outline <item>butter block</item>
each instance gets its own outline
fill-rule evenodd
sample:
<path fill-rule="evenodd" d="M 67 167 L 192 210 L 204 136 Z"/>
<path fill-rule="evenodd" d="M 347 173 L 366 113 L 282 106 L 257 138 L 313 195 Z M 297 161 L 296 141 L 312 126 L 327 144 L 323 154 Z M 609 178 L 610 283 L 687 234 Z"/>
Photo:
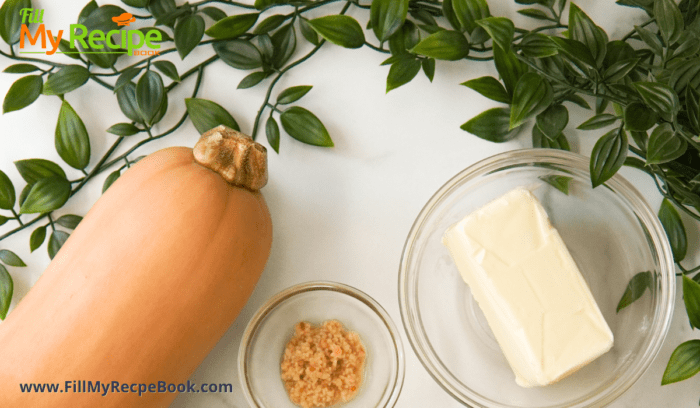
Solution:
<path fill-rule="evenodd" d="M 613 344 L 613 335 L 587 285 L 561 237 L 551 224 L 545 210 L 534 195 L 525 188 L 517 188 L 481 208 L 450 227 L 443 236 L 443 243 L 449 250 L 463 279 L 469 286 L 515 375 L 517 384 L 523 387 L 545 386 L 560 380 L 610 350 Z"/>

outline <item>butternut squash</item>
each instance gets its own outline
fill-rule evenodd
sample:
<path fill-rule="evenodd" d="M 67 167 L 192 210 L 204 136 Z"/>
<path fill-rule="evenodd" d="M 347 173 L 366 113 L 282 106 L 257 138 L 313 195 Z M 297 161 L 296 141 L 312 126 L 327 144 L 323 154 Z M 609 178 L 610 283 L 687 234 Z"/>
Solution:
<path fill-rule="evenodd" d="M 34 408 L 119 407 L 167 407 L 176 396 L 174 392 L 137 394 L 138 387 L 131 387 L 128 393 L 111 390 L 104 396 L 100 393 L 76 392 L 82 383 L 66 384 L 73 381 L 130 384 L 184 384 L 236 318 L 255 286 L 268 258 L 272 239 L 271 219 L 263 196 L 257 191 L 267 180 L 266 149 L 236 131 L 220 126 L 204 134 L 194 149 L 179 147 L 168 148 L 152 154 L 124 173 L 94 205 L 35 285 L 0 326 L 0 407 Z M 20 392 L 20 383 L 46 383 L 59 385 L 59 392 Z M 230 383 L 233 379 L 219 378 L 219 383 Z"/>

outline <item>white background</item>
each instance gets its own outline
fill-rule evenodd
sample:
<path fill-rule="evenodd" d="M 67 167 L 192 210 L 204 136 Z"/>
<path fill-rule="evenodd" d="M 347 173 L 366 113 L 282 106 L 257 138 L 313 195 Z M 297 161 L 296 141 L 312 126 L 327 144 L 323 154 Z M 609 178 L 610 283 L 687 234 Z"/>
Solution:
<path fill-rule="evenodd" d="M 192 377 L 193 382 L 233 382 L 234 393 L 180 395 L 173 407 L 246 407 L 236 373 L 237 352 L 241 334 L 253 313 L 272 295 L 296 283 L 321 279 L 343 282 L 368 293 L 385 307 L 401 331 L 406 353 L 406 377 L 398 407 L 461 407 L 434 382 L 415 356 L 403 332 L 397 300 L 397 272 L 403 244 L 413 220 L 432 193 L 454 174 L 479 160 L 503 151 L 532 146 L 528 130 L 515 140 L 501 145 L 485 142 L 459 129 L 460 125 L 478 113 L 497 104 L 458 84 L 483 75 L 497 75 L 492 63 L 467 62 L 439 63 L 432 85 L 421 72 L 412 83 L 385 94 L 385 79 L 389 68 L 378 65 L 387 57 L 367 48 L 352 51 L 328 44 L 309 61 L 289 73 L 279 84 L 273 96 L 290 85 L 314 85 L 313 90 L 298 103 L 321 117 L 336 145 L 330 149 L 306 146 L 283 134 L 279 156 L 269 149 L 270 182 L 263 190 L 273 216 L 274 241 L 270 260 L 256 289 L 239 318 Z M 61 163 L 53 143 L 60 98 L 43 96 L 28 108 L 0 116 L 0 168 L 14 181 L 18 194 L 24 184 L 12 162 L 16 160 L 41 157 Z M 681 298 L 677 296 L 675 317 L 665 345 L 647 373 L 611 407 L 697 407 L 700 377 L 661 388 L 660 379 L 671 352 L 680 342 L 698 336 L 690 331 Z M 252 132 L 252 123 L 270 78 L 253 89 L 236 90 L 237 83 L 247 74 L 217 62 L 207 69 L 199 96 L 222 104 L 238 121 L 244 132 Z M 103 130 L 115 123 L 128 121 L 121 113 L 111 92 L 91 82 L 66 97 L 87 125 L 92 145 L 92 167 L 116 138 Z M 15 282 L 14 308 L 49 264 L 45 246 L 29 255 L 29 229 L 0 242 L 0 247 L 16 251 L 29 266 L 9 270 Z M 646 19 L 640 11 L 615 5 L 611 0 L 580 2 L 583 9 L 615 39 Z M 33 1 L 34 7 L 45 9 L 44 18 L 47 28 L 64 28 L 75 21 L 85 1 Z M 106 173 L 101 175 L 56 213 L 85 214 L 99 196 Z M 171 96 L 168 116 L 156 127 L 156 134 L 170 127 L 184 111 L 183 98 L 189 96 L 195 79 L 191 77 Z M 192 146 L 199 135 L 189 122 L 172 136 L 145 147 L 131 158 L 170 145 Z M 621 171 L 638 187 L 655 210 L 662 200 L 649 179 L 629 168 Z M 566 130 L 574 149 L 588 156 L 595 140 L 605 130 L 589 132 Z M 212 48 L 205 45 L 181 62 L 176 53 L 168 55 L 181 72 L 214 54 Z M 510 16 L 520 28 L 528 26 L 527 19 L 516 14 L 512 1 L 490 1 L 492 14 Z M 591 113 L 571 107 L 570 130 L 588 118 Z M 698 249 L 697 224 L 689 224 L 691 252 L 697 261 Z M 4 95 L 18 75 L 0 74 L 0 95 Z M 351 14 L 364 25 L 368 12 L 351 8 Z M 296 58 L 310 48 L 300 37 Z M 80 177 L 80 173 L 64 165 L 70 179 Z M 120 59 L 120 66 L 132 64 L 137 56 Z M 17 225 L 13 220 L 0 228 L 1 234 Z M 47 58 L 70 63 L 67 57 L 55 55 Z M 13 62 L 0 57 L 1 70 Z M 259 140 L 266 145 L 264 132 L 258 133 Z"/>

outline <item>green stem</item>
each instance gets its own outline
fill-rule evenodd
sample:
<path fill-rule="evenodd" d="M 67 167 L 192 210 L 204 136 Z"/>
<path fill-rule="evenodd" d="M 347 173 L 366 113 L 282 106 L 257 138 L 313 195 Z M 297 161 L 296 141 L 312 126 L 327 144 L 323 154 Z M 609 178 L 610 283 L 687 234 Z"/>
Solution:
<path fill-rule="evenodd" d="M 273 88 L 285 73 L 296 66 L 302 63 L 308 59 L 320 49 L 324 44 L 326 40 L 322 40 L 318 45 L 313 48 L 310 52 L 303 57 L 281 70 L 277 76 L 273 80 L 268 87 L 264 101 L 259 110 L 255 118 L 253 130 L 251 136 L 254 140 L 256 137 L 260 120 L 264 110 L 268 106 L 269 102 Z"/>
<path fill-rule="evenodd" d="M 633 37 L 636 33 L 636 30 L 631 30 L 630 32 L 623 37 L 622 37 L 621 41 L 626 41 Z M 640 25 L 640 27 L 645 27 L 650 24 L 656 21 L 655 20 L 653 17 L 652 19 L 648 20 Z"/>
<path fill-rule="evenodd" d="M 20 226 L 15 228 L 0 236 L 0 241 L 4 240 L 4 239 L 9 237 L 16 233 L 21 231 L 31 226 L 47 216 L 47 214 L 41 214 L 33 219 L 32 221 L 26 222 Z"/>
<path fill-rule="evenodd" d="M 47 215 L 49 220 L 49 224 L 51 227 L 52 231 L 55 231 L 55 227 L 53 219 L 51 215 L 51 213 L 50 211 Z"/>
<path fill-rule="evenodd" d="M 20 218 L 20 216 L 15 212 L 14 208 L 12 208 L 10 209 L 14 217 L 21 226 L 24 225 Z"/>
<path fill-rule="evenodd" d="M 12 46 L 11 49 L 12 53 L 8 54 L 0 50 L 0 55 L 4 56 L 11 59 L 24 62 L 33 62 L 40 63 L 57 67 L 63 67 L 67 64 L 58 63 L 50 61 L 43 60 L 36 58 L 27 57 L 23 57 L 15 55 Z"/>
<path fill-rule="evenodd" d="M 213 3 L 220 3 L 235 6 L 246 9 L 255 10 L 257 10 L 255 6 L 234 1 L 226 0 L 205 0 L 194 3 L 191 4 L 192 7 L 197 7 L 208 4 Z"/>

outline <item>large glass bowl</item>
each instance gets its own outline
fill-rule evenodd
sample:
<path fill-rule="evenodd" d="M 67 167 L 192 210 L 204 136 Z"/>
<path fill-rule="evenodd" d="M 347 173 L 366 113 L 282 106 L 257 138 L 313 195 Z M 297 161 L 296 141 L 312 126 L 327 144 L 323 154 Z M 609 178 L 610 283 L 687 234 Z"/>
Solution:
<path fill-rule="evenodd" d="M 402 257 L 399 276 L 399 298 L 402 318 L 410 342 L 420 360 L 438 383 L 456 399 L 468 406 L 495 408 L 559 408 L 602 407 L 616 399 L 643 374 L 657 354 L 668 330 L 674 305 L 675 275 L 670 246 L 660 222 L 641 196 L 628 182 L 618 175 L 594 190 L 591 186 L 588 159 L 577 154 L 552 149 L 527 149 L 500 154 L 484 160 L 462 171 L 440 188 L 423 208 L 409 233 Z M 514 375 L 481 312 L 441 240 L 443 233 L 451 225 L 492 200 L 521 185 L 533 191 L 546 209 L 552 223 L 561 235 L 589 286 L 614 336 L 614 346 L 610 351 L 567 378 L 547 387 L 523 388 L 515 383 Z M 617 313 L 616 308 L 630 280 L 638 273 L 649 271 L 652 287 L 637 301 Z M 568 195 L 552 185 L 568 181 Z"/>

